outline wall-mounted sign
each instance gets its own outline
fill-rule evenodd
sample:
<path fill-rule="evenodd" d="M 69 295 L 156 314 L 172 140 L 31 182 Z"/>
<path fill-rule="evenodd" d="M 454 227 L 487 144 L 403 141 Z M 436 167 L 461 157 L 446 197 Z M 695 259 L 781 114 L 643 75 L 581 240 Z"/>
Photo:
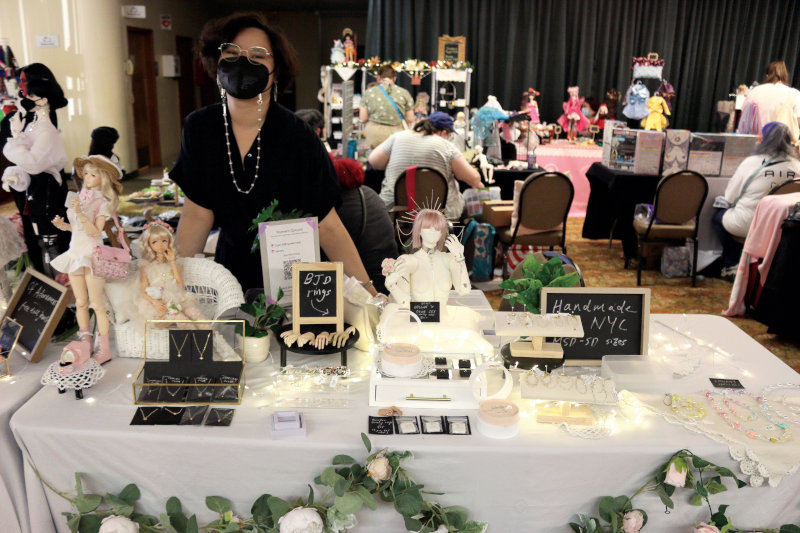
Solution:
<path fill-rule="evenodd" d="M 36 35 L 36 46 L 42 48 L 59 48 L 59 39 L 58 35 Z"/>
<path fill-rule="evenodd" d="M 172 20 L 171 15 L 167 14 L 162 14 L 161 16 L 160 14 L 161 25 L 161 29 L 171 31 L 172 29 Z"/>
<path fill-rule="evenodd" d="M 143 5 L 122 5 L 122 16 L 125 18 L 146 19 L 146 7 Z"/>

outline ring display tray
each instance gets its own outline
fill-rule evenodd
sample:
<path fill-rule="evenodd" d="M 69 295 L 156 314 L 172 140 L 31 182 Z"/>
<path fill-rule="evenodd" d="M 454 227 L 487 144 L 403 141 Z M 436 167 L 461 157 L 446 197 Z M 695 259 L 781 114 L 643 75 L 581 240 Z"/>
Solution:
<path fill-rule="evenodd" d="M 529 368 L 534 365 L 540 365 L 544 367 L 553 368 L 561 365 L 564 356 L 561 344 L 556 342 L 545 342 L 545 337 L 584 337 L 584 332 L 580 316 L 559 313 L 539 315 L 525 312 L 497 312 L 495 320 L 495 333 L 502 337 L 529 337 L 530 341 L 519 341 L 503 346 L 502 353 L 507 363 L 517 366 L 519 362 L 517 358 L 531 359 L 529 367 L 523 363 L 523 367 Z"/>
<path fill-rule="evenodd" d="M 392 377 L 382 373 L 380 365 L 382 350 L 375 355 L 370 375 L 369 406 L 385 406 L 392 405 L 400 407 L 450 409 L 477 409 L 478 403 L 473 394 L 469 379 L 473 371 L 483 362 L 479 353 L 456 353 L 422 352 L 422 370 L 417 377 L 410 378 Z"/>

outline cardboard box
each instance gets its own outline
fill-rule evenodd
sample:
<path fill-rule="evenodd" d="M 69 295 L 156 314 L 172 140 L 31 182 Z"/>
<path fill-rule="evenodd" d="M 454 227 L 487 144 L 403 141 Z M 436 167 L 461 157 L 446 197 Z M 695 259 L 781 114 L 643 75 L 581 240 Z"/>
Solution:
<path fill-rule="evenodd" d="M 666 129 L 666 141 L 663 160 L 662 175 L 667 175 L 687 169 L 689 153 L 689 145 L 691 134 L 690 130 L 684 130 Z"/>
<path fill-rule="evenodd" d="M 738 167 L 744 159 L 752 154 L 756 146 L 758 139 L 758 135 L 730 134 L 725 134 L 725 148 L 723 154 L 720 176 L 732 176 Z"/>
<path fill-rule="evenodd" d="M 641 130 L 637 131 L 634 158 L 633 172 L 637 174 L 650 175 L 659 175 L 661 167 L 662 151 L 664 145 L 665 133 L 658 131 Z"/>
<path fill-rule="evenodd" d="M 513 212 L 513 200 L 501 200 L 499 201 L 491 201 L 484 203 L 483 213 L 481 218 L 486 222 L 493 225 L 495 227 L 509 227 L 511 223 L 511 216 Z"/>

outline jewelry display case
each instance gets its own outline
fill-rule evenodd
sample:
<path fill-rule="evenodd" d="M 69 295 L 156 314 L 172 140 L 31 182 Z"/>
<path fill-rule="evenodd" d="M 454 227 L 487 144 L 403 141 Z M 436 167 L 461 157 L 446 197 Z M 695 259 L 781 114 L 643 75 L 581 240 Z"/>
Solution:
<path fill-rule="evenodd" d="M 245 387 L 243 346 L 244 320 L 148 320 L 145 324 L 144 361 L 137 374 L 132 386 L 135 405 L 170 405 L 183 404 L 206 405 L 241 405 Z M 169 339 L 169 350 L 167 354 L 161 353 L 163 343 L 154 341 L 152 333 L 158 332 L 160 338 L 166 328 Z"/>

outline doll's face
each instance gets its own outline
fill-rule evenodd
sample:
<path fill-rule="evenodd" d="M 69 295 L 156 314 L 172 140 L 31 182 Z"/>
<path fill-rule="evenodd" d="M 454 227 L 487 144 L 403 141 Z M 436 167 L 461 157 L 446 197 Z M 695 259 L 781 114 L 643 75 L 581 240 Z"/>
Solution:
<path fill-rule="evenodd" d="M 442 235 L 440 231 L 436 229 L 432 228 L 424 228 L 420 231 L 420 235 L 422 242 L 423 248 L 428 249 L 435 247 L 438 243 Z"/>
<path fill-rule="evenodd" d="M 149 237 L 148 243 L 152 251 L 157 255 L 164 254 L 166 250 L 170 248 L 170 240 L 168 236 L 155 234 Z"/>
<path fill-rule="evenodd" d="M 84 168 L 84 186 L 88 188 L 93 190 L 101 188 L 102 183 L 102 179 L 99 172 L 96 168 L 91 165 L 86 165 Z"/>

